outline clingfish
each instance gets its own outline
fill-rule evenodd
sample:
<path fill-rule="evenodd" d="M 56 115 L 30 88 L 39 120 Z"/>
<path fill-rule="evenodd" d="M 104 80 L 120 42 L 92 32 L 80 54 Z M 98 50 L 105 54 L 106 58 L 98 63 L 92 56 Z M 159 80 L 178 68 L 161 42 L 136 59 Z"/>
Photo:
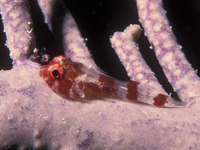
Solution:
<path fill-rule="evenodd" d="M 69 100 L 76 101 L 80 101 L 84 102 L 88 100 L 111 98 L 114 98 L 131 102 L 139 102 L 153 105 L 158 106 L 169 106 L 165 104 L 167 104 L 171 107 L 178 106 L 182 105 L 182 103 L 174 100 L 167 95 L 163 94 L 158 94 L 152 98 L 151 94 L 147 95 L 139 96 L 143 94 L 138 89 L 139 82 L 131 80 L 127 82 L 123 82 L 115 79 L 104 74 L 96 71 L 85 66 L 83 64 L 71 61 L 71 59 L 66 56 L 57 56 L 48 64 L 41 67 L 39 74 L 54 92 L 63 97 Z M 144 99 L 149 99 L 149 101 L 145 101 Z"/>

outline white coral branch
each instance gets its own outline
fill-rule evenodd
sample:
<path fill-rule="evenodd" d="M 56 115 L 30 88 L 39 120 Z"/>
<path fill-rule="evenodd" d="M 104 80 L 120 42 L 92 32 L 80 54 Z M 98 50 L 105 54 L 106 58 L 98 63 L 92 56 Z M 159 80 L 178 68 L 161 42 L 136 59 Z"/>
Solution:
<path fill-rule="evenodd" d="M 43 13 L 45 18 L 46 23 L 48 24 L 51 30 L 52 30 L 52 21 L 53 17 L 57 17 L 58 18 L 56 24 L 59 24 L 61 19 L 59 18 L 63 18 L 62 29 L 63 45 L 65 54 L 70 57 L 73 61 L 82 63 L 90 68 L 95 70 L 98 71 L 98 68 L 91 56 L 91 55 L 80 32 L 76 23 L 70 12 L 68 10 L 64 3 L 60 0 L 59 1 L 55 0 L 51 0 L 50 2 L 42 0 L 38 0 L 38 2 Z M 58 9 L 64 13 L 58 15 L 61 15 L 59 16 L 53 16 L 52 11 L 54 9 Z M 63 17 L 64 15 L 64 19 Z"/>
<path fill-rule="evenodd" d="M 174 35 L 170 27 L 163 8 L 161 0 L 136 0 L 137 3 L 140 20 L 145 30 L 145 32 L 150 42 L 154 47 L 157 58 L 159 61 L 167 78 L 174 88 L 179 95 L 181 99 L 185 101 L 189 101 L 194 98 L 200 97 L 200 82 L 199 78 L 186 59 L 182 52 L 180 47 L 177 43 Z"/>
<path fill-rule="evenodd" d="M 31 26 L 32 24 L 31 18 L 29 12 L 28 5 L 26 1 L 15 1 L 11 0 L 7 1 L 5 0 L 1 0 L 0 3 L 0 7 L 3 20 L 4 28 L 5 33 L 6 31 L 7 40 L 6 45 L 9 47 L 10 51 L 10 55 L 13 60 L 13 65 L 17 65 L 15 64 L 20 62 L 27 58 L 26 56 L 31 53 L 31 47 L 35 46 L 33 30 Z"/>

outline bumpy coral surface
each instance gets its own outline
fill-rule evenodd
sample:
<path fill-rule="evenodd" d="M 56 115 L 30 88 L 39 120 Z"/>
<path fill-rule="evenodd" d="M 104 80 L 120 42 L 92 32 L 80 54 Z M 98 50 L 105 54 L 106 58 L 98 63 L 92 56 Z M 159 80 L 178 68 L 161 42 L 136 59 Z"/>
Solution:
<path fill-rule="evenodd" d="M 186 59 L 176 41 L 170 28 L 163 9 L 161 0 L 136 0 L 139 16 L 144 30 L 155 50 L 156 55 L 169 81 L 174 88 L 184 104 L 180 108 L 177 104 L 175 100 L 171 99 L 174 108 L 164 108 L 124 102 L 111 98 L 107 98 L 104 100 L 97 99 L 86 103 L 70 101 L 54 93 L 39 75 L 41 64 L 34 62 L 30 58 L 31 53 L 37 53 L 35 33 L 33 29 L 33 22 L 30 13 L 29 1 L 21 0 L 0 0 L 0 6 L 4 28 L 6 34 L 7 40 L 6 44 L 10 51 L 10 55 L 13 61 L 13 69 L 0 72 L 0 149 L 10 148 L 14 145 L 20 149 L 26 149 L 31 148 L 35 149 L 66 150 L 90 149 L 97 150 L 130 150 L 135 149 L 139 150 L 148 149 L 158 150 L 165 149 L 200 149 L 200 115 L 199 111 L 200 105 L 199 101 L 200 97 L 200 82 L 198 77 Z M 158 82 L 153 73 L 143 59 L 138 50 L 138 46 L 136 42 L 141 30 L 139 25 L 129 25 L 123 32 L 116 32 L 110 39 L 112 46 L 115 50 L 131 79 L 141 83 L 138 90 L 145 95 L 150 95 L 154 96 L 160 93 L 167 94 Z M 62 39 L 61 43 L 65 54 L 72 59 L 72 61 L 81 63 L 89 68 L 101 72 L 93 60 L 73 18 L 63 2 L 60 0 L 38 0 L 37 3 L 39 5 L 49 29 L 55 32 L 57 31 L 53 25 L 52 20 L 63 24 L 59 29 Z M 141 101 L 148 102 L 150 97 L 144 96 Z M 59 9 L 58 13 L 54 12 Z"/>

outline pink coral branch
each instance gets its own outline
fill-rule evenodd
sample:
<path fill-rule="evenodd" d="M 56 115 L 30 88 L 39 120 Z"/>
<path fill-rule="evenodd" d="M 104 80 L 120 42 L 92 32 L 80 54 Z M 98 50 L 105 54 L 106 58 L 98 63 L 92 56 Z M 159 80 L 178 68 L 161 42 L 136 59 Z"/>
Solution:
<path fill-rule="evenodd" d="M 187 61 L 184 55 L 181 51 L 180 47 L 177 43 L 174 35 L 171 30 L 165 14 L 165 12 L 162 6 L 162 0 L 136 0 L 139 14 L 140 20 L 145 30 L 145 32 L 151 44 L 153 44 L 155 51 L 157 57 L 169 81 L 173 85 L 174 89 L 179 95 L 181 99 L 185 101 L 189 101 L 193 98 L 200 97 L 200 84 L 199 77 L 195 73 L 191 66 Z"/>
<path fill-rule="evenodd" d="M 45 0 L 37 0 L 40 7 L 43 13 L 45 19 L 45 23 L 48 24 L 49 27 L 52 31 L 52 23 L 51 21 L 53 13 L 53 9 L 56 4 L 57 3 L 61 3 L 61 0 L 47 0 L 49 1 Z M 63 3 L 62 4 L 63 6 Z"/>
<path fill-rule="evenodd" d="M 64 47 L 66 55 L 70 57 L 73 61 L 82 63 L 83 64 L 94 70 L 98 71 L 98 67 L 97 66 L 92 58 L 90 53 L 84 42 L 84 40 L 81 35 L 79 30 L 74 20 L 71 15 L 72 14 L 68 14 L 65 16 L 64 23 L 63 35 L 64 39 Z"/>
<path fill-rule="evenodd" d="M 0 7 L 4 25 L 4 31 L 6 32 L 7 40 L 6 45 L 9 47 L 10 51 L 10 55 L 13 60 L 13 65 L 15 65 L 21 61 L 26 59 L 27 54 L 29 54 L 32 46 L 34 46 L 34 39 L 33 30 L 31 26 L 32 22 L 31 23 L 31 18 L 29 12 L 28 5 L 26 1 L 21 1 L 5 0 L 1 0 L 0 3 Z"/>
<path fill-rule="evenodd" d="M 160 88 L 161 88 L 160 85 L 157 80 L 150 68 L 147 65 L 141 55 L 138 49 L 138 47 L 135 41 L 136 41 L 139 36 L 141 30 L 139 26 L 137 25 L 130 25 L 123 31 L 125 32 L 118 32 L 114 33 L 114 34 L 110 40 L 111 40 L 112 46 L 119 57 L 121 61 L 125 67 L 129 76 L 131 79 L 132 80 L 138 81 L 142 83 L 148 83 Z"/>
<path fill-rule="evenodd" d="M 112 44 L 112 46 L 119 57 L 122 63 L 125 67 L 131 80 L 138 81 L 141 83 L 138 85 L 138 89 L 141 96 L 142 94 L 143 96 L 138 99 L 141 99 L 139 100 L 144 102 L 153 103 L 153 98 L 157 96 L 158 94 L 162 94 L 167 95 L 167 94 L 159 83 L 154 74 L 149 67 L 148 67 L 138 49 L 138 47 L 136 43 L 136 39 L 139 37 L 141 29 L 140 29 L 139 25 L 130 25 L 123 31 L 125 32 L 115 32 L 111 39 L 110 40 Z M 167 105 L 169 106 L 175 102 L 174 100 L 170 98 Z M 142 97 L 145 95 L 149 97 Z"/>
<path fill-rule="evenodd" d="M 55 0 L 51 0 L 50 2 L 42 0 L 38 0 L 38 2 L 43 13 L 45 18 L 46 23 L 49 25 L 50 29 L 52 29 L 52 22 L 51 22 L 53 15 L 52 13 L 53 7 L 54 6 L 58 7 L 56 8 L 62 10 L 66 13 L 64 15 L 65 17 L 63 19 L 63 27 L 62 31 L 63 43 L 64 50 L 66 55 L 70 57 L 73 61 L 82 63 L 83 64 L 88 66 L 88 67 L 98 71 L 98 68 L 91 56 L 91 55 L 88 49 L 85 44 L 84 40 L 82 37 L 77 25 L 74 20 L 74 19 L 71 14 L 67 9 L 65 5 L 62 1 L 62 0 L 57 1 Z M 64 16 L 59 16 L 59 17 L 63 17 Z M 87 65 L 90 64 L 89 66 Z"/>

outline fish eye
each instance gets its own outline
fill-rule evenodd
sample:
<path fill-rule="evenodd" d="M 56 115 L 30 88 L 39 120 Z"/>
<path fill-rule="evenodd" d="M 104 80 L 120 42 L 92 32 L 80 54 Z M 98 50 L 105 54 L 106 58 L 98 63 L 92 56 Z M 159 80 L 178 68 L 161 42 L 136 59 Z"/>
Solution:
<path fill-rule="evenodd" d="M 57 79 L 62 78 L 64 73 L 64 69 L 61 65 L 57 64 L 53 65 L 51 65 L 48 70 L 48 72 L 51 78 L 53 79 Z"/>
<path fill-rule="evenodd" d="M 52 73 L 52 75 L 56 78 L 60 77 L 60 74 L 58 70 L 53 70 Z"/>

